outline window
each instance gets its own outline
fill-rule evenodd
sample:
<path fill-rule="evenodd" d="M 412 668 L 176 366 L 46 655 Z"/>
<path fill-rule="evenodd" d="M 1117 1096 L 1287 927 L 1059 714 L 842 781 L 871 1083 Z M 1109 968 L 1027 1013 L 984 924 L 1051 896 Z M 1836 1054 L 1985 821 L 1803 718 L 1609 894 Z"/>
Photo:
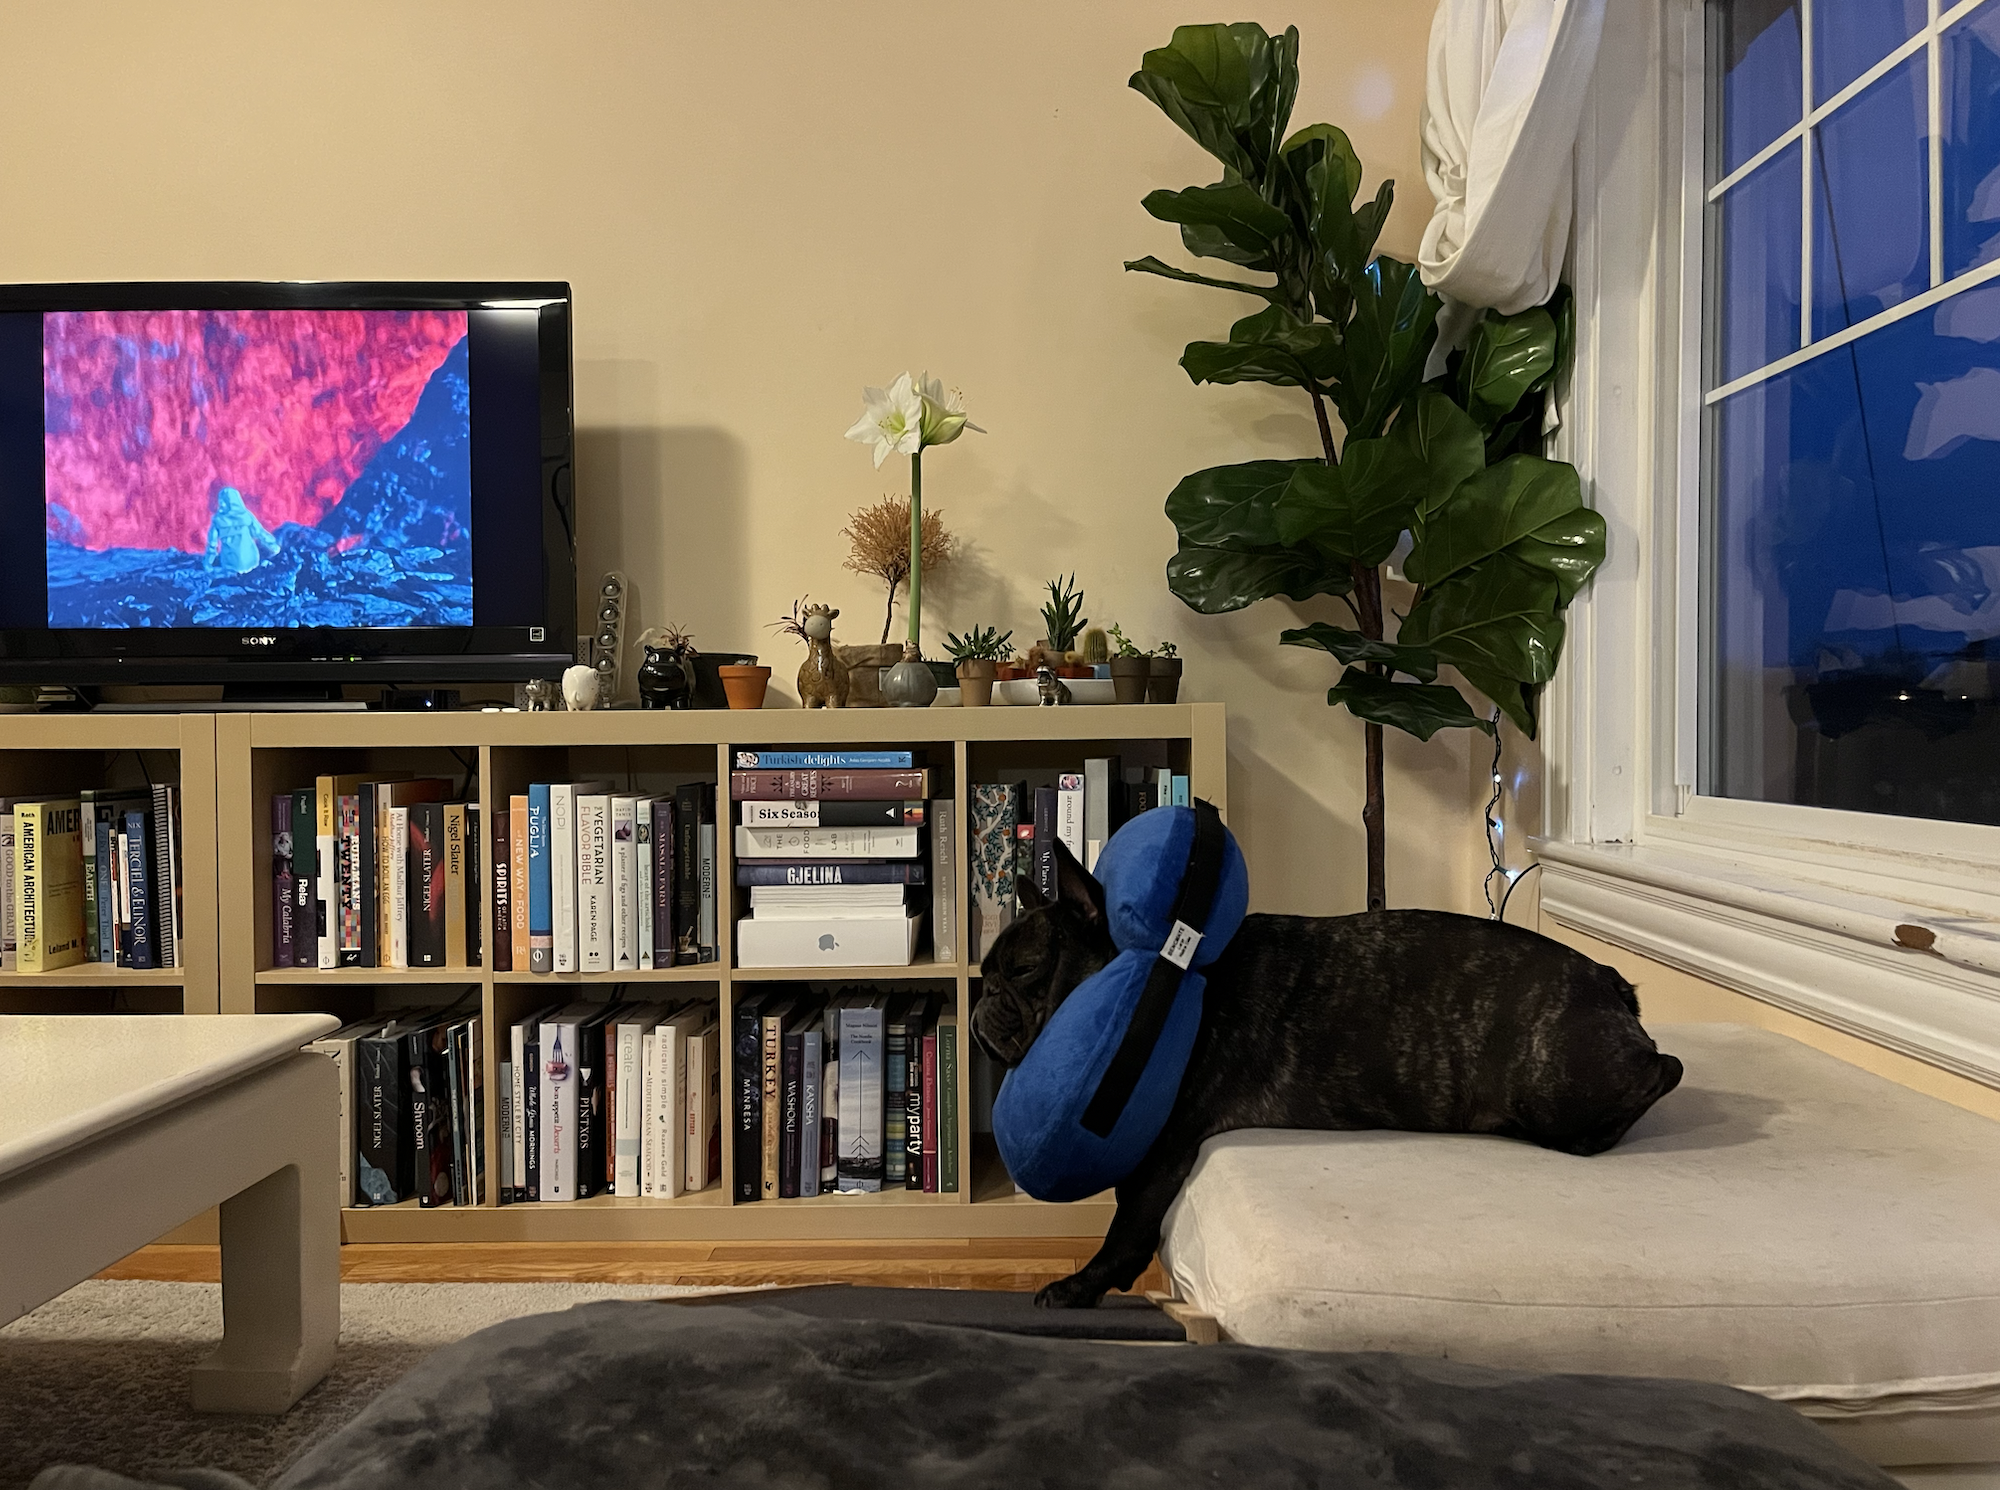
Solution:
<path fill-rule="evenodd" d="M 2000 0 L 1712 0 L 1708 7 L 1700 597 L 1699 792 L 1707 796 L 2000 826 Z"/>

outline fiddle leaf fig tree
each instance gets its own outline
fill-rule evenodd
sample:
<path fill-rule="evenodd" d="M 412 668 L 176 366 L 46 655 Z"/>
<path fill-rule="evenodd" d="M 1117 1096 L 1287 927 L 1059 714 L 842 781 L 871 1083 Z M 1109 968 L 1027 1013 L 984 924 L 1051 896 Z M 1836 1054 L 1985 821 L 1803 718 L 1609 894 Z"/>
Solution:
<path fill-rule="evenodd" d="M 1263 305 L 1232 324 L 1225 340 L 1190 342 L 1179 363 L 1196 384 L 1263 383 L 1301 390 L 1311 404 L 1322 450 L 1312 457 L 1258 460 L 1194 472 L 1176 486 L 1165 503 L 1180 543 L 1166 570 L 1172 593 L 1201 614 L 1232 612 L 1264 599 L 1336 597 L 1349 609 L 1352 627 L 1320 621 L 1282 631 L 1281 644 L 1322 649 L 1344 668 L 1327 699 L 1363 720 L 1368 908 L 1386 904 L 1382 728 L 1395 727 L 1426 741 L 1443 728 L 1496 728 L 1469 688 L 1532 737 L 1539 689 L 1554 673 L 1564 637 L 1563 610 L 1604 558 L 1604 522 L 1583 504 L 1576 469 L 1540 456 L 1544 415 L 1571 343 L 1568 296 L 1512 316 L 1484 315 L 1437 379 L 1425 381 L 1441 305 L 1410 265 L 1374 250 L 1395 195 L 1390 181 L 1362 200 L 1360 162 L 1343 131 L 1323 123 L 1288 132 L 1297 85 L 1298 30 L 1272 36 L 1253 23 L 1177 27 L 1170 45 L 1147 53 L 1129 83 L 1222 165 L 1220 181 L 1144 197 L 1150 215 L 1178 226 L 1187 253 L 1231 267 L 1200 274 L 1145 256 L 1125 269 L 1244 296 Z M 1416 589 L 1406 615 L 1385 612 L 1383 567 L 1409 534 L 1403 570 Z"/>

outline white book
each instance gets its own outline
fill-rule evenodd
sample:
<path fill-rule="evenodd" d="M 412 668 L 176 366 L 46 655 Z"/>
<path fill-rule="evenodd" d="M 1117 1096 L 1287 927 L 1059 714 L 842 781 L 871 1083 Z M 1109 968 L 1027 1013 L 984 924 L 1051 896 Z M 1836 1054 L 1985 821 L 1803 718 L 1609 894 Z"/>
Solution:
<path fill-rule="evenodd" d="M 640 1042 L 641 1095 L 639 1193 L 642 1197 L 653 1198 L 657 1192 L 659 1161 L 662 1145 L 659 1129 L 659 1094 L 657 1085 L 656 1050 L 660 1031 L 656 1028 L 643 1032 Z"/>
<path fill-rule="evenodd" d="M 612 902 L 610 876 L 610 797 L 604 793 L 579 793 L 575 800 L 577 872 L 577 962 L 580 972 L 603 972 L 612 970 Z"/>
<path fill-rule="evenodd" d="M 547 1201 L 571 1201 L 577 1198 L 578 1167 L 576 1145 L 578 1098 L 575 1064 L 580 1020 L 590 1013 L 589 1005 L 570 1005 L 544 1020 L 540 1025 L 539 1167 L 540 1199 Z"/>
<path fill-rule="evenodd" d="M 316 901 L 314 927 L 308 929 L 315 946 L 315 965 L 322 970 L 336 969 L 339 964 L 339 881 L 336 854 L 338 842 L 337 832 L 316 833 Z M 120 863 L 126 862 L 121 848 Z"/>
<path fill-rule="evenodd" d="M 655 1112 L 660 1149 L 656 1177 L 656 1195 L 660 1198 L 675 1198 L 687 1189 L 687 1126 L 683 1118 L 687 1108 L 689 1046 L 709 1017 L 705 1004 L 695 1004 L 669 1017 L 656 1028 L 655 1079 L 659 1094 Z"/>
<path fill-rule="evenodd" d="M 715 823 L 702 821 L 697 828 L 699 894 L 696 941 L 701 950 L 701 961 L 715 961 L 719 951 L 717 877 L 717 836 Z"/>
<path fill-rule="evenodd" d="M 577 855 L 576 802 L 578 795 L 608 792 L 610 782 L 556 783 L 549 785 L 549 819 L 548 842 L 550 877 L 550 897 L 554 971 L 559 972 L 578 972 L 577 909 L 578 869 Z"/>
<path fill-rule="evenodd" d="M 1113 783 L 1119 779 L 1113 758 L 1087 758 L 1085 762 L 1085 838 L 1084 867 L 1094 873 L 1099 855 L 1109 835 L 1111 814 L 1110 795 Z"/>
<path fill-rule="evenodd" d="M 652 824 L 652 798 L 642 797 L 635 801 L 633 837 L 636 965 L 641 971 L 654 969 L 653 941 L 654 935 Z"/>
<path fill-rule="evenodd" d="M 1082 774 L 1064 774 L 1059 777 L 1056 820 L 1057 836 L 1080 866 L 1084 863 L 1087 850 L 1084 830 L 1085 808 L 1085 783 Z"/>
<path fill-rule="evenodd" d="M 954 964 L 958 959 L 956 914 L 955 851 L 955 802 L 949 798 L 931 803 L 932 887 L 932 933 L 935 961 Z"/>
<path fill-rule="evenodd" d="M 615 1042 L 617 1081 L 612 1132 L 614 1147 L 613 1194 L 620 1197 L 638 1197 L 641 1193 L 641 1147 L 647 1073 L 642 1054 L 642 1042 L 660 1020 L 662 1011 L 657 1008 L 640 1009 L 614 1023 L 609 1034 Z"/>
<path fill-rule="evenodd" d="M 711 1019 L 687 1041 L 683 1127 L 685 1191 L 699 1193 L 715 1181 L 709 1166 L 709 1135 L 718 1121 L 714 1095 L 719 1086 L 719 1025 Z"/>
<path fill-rule="evenodd" d="M 636 798 L 632 796 L 613 796 L 610 801 L 611 948 L 613 968 L 627 972 L 637 967 L 637 926 L 635 832 Z"/>
<path fill-rule="evenodd" d="M 753 919 L 759 921 L 810 921 L 819 920 L 849 922 L 878 920 L 901 921 L 908 913 L 901 900 L 887 905 L 847 905 L 837 904 L 817 906 L 766 905 L 753 908 Z"/>
<path fill-rule="evenodd" d="M 739 858 L 813 858 L 910 859 L 918 856 L 921 831 L 915 827 L 872 827 L 814 828 L 773 826 L 757 827 L 738 826 L 736 830 L 736 851 Z"/>
<path fill-rule="evenodd" d="M 899 909 L 909 897 L 905 886 L 891 885 L 814 886 L 750 886 L 751 906 L 758 911 L 767 907 Z"/>
<path fill-rule="evenodd" d="M 405 806 L 389 809 L 391 882 L 389 887 L 390 955 L 389 965 L 393 968 L 408 968 L 408 907 L 409 893 L 408 870 L 409 808 Z"/>
<path fill-rule="evenodd" d="M 745 968 L 887 966 L 906 966 L 912 964 L 923 916 L 919 913 L 891 918 L 839 919 L 824 916 L 800 921 L 745 917 L 736 923 L 738 965 Z"/>
<path fill-rule="evenodd" d="M 1155 802 L 1157 806 L 1168 806 L 1172 804 L 1172 772 L 1170 767 L 1159 767 L 1154 772 Z"/>
<path fill-rule="evenodd" d="M 376 1020 L 349 1025 L 309 1044 L 306 1048 L 327 1055 L 336 1065 L 338 1128 L 340 1139 L 340 1155 L 337 1171 L 339 1205 L 344 1208 L 354 1205 L 353 1172 L 356 1151 L 354 1089 L 354 1044 L 359 1038 L 379 1030 L 386 1021 Z"/>
<path fill-rule="evenodd" d="M 506 1136 L 511 1152 L 512 1171 L 515 1176 L 515 1199 L 524 1201 L 535 1198 L 525 1193 L 527 1175 L 526 1152 L 526 1085 L 532 1074 L 524 1069 L 528 1028 L 525 1023 L 516 1023 L 510 1030 L 512 1065 L 512 1123 Z"/>
<path fill-rule="evenodd" d="M 844 1192 L 879 1192 L 883 1186 L 884 1165 L 884 995 L 859 996 L 838 1008 L 839 1081 L 837 1190 Z"/>

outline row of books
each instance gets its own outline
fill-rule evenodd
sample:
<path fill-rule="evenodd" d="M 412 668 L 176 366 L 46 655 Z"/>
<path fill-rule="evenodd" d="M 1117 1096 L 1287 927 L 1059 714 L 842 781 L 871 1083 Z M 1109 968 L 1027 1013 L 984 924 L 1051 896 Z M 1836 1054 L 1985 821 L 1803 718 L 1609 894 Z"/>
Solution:
<path fill-rule="evenodd" d="M 509 934 L 496 937 L 495 970 L 558 973 L 626 972 L 714 962 L 719 956 L 715 786 L 707 781 L 684 784 L 669 795 L 616 791 L 609 781 L 533 784 L 495 813 L 495 923 Z"/>
<path fill-rule="evenodd" d="M 1046 899 L 1056 895 L 1056 843 L 1064 845 L 1078 863 L 1093 871 L 1104 844 L 1132 816 L 1159 806 L 1190 805 L 1189 778 L 1163 767 L 1127 766 L 1114 756 L 1086 759 L 1083 772 L 1061 774 L 1055 784 L 1030 788 L 1024 783 L 980 783 L 970 789 L 968 828 L 971 889 L 970 960 L 977 962 L 1019 911 L 1018 881 L 1028 878 Z"/>
<path fill-rule="evenodd" d="M 482 1204 L 485 1196 L 480 1018 L 456 1006 L 445 1009 L 399 1010 L 349 1024 L 307 1047 L 333 1058 L 339 1069 L 339 1120 L 342 1138 L 339 1183 L 342 1206 L 389 1206 L 415 1197 L 421 1206 Z"/>
<path fill-rule="evenodd" d="M 842 992 L 823 1002 L 776 987 L 740 1000 L 732 1007 L 734 1198 L 739 1202 L 901 1189 L 951 1193 L 959 1190 L 958 1023 L 950 995 Z"/>
<path fill-rule="evenodd" d="M 322 775 L 313 786 L 275 795 L 269 804 L 272 839 L 272 964 L 276 967 L 464 968 L 481 965 L 480 848 L 482 837 L 479 803 L 448 800 L 453 784 L 442 778 L 412 778 L 405 774 L 371 780 L 359 775 Z"/>
<path fill-rule="evenodd" d="M 138 970 L 181 966 L 183 941 L 182 846 L 179 788 L 164 782 L 134 790 L 88 790 L 64 797 L 0 797 L 0 969 L 42 973 L 87 962 Z"/>
<path fill-rule="evenodd" d="M 721 1165 L 721 1046 L 717 1006 L 700 998 L 653 1004 L 585 1002 L 551 1008 L 512 1026 L 507 1060 L 501 1061 L 499 1178 L 501 1203 L 581 1201 L 602 1194 L 665 1199 L 704 1190 L 719 1180 Z"/>
<path fill-rule="evenodd" d="M 947 961 L 953 944 L 952 800 L 933 800 L 934 774 L 908 751 L 815 752 L 819 765 L 809 768 L 743 767 L 741 753 L 730 784 L 737 815 L 734 844 L 740 885 L 749 887 L 750 914 L 736 922 L 737 962 L 744 967 L 907 965 L 913 962 L 926 909 L 933 917 L 933 944 Z"/>

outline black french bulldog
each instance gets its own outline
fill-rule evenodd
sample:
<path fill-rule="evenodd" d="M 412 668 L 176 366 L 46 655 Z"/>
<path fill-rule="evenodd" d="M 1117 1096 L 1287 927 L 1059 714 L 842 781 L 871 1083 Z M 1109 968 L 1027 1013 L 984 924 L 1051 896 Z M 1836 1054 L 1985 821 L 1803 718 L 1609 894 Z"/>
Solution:
<path fill-rule="evenodd" d="M 1684 1074 L 1679 1060 L 1658 1050 L 1640 1025 L 1634 988 L 1613 970 L 1527 929 L 1445 912 L 1402 909 L 1331 918 L 1251 914 L 1206 976 L 1203 1019 L 1168 1122 L 1136 1170 L 1116 1187 L 1117 1210 L 1101 1249 L 1078 1273 L 1042 1288 L 1036 1302 L 1044 1307 L 1092 1307 L 1107 1290 L 1129 1288 L 1155 1256 L 1165 1216 L 1209 1137 L 1237 1129 L 1394 1130 L 1502 1135 L 1579 1156 L 1608 1150 Z M 1115 957 L 1100 884 L 1059 847 L 1058 897 L 1047 904 L 1025 877 L 1018 885 L 1024 912 L 998 936 L 982 962 L 983 992 L 970 1021 L 978 1045 L 1003 1066 L 1016 1066 L 1069 992 Z"/>

